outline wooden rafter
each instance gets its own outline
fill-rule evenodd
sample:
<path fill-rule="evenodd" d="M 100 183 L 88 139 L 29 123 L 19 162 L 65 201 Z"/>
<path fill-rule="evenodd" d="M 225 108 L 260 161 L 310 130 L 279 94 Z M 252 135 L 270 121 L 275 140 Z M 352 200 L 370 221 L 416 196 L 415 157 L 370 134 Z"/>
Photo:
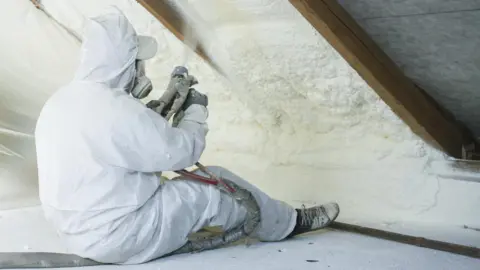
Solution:
<path fill-rule="evenodd" d="M 393 232 L 351 224 L 344 223 L 335 221 L 336 222 L 331 223 L 330 228 L 337 230 L 354 233 L 365 235 L 381 239 L 384 239 L 410 245 L 448 252 L 475 258 L 480 258 L 480 249 L 476 247 L 462 245 L 434 240 L 416 236 L 401 234 Z"/>
<path fill-rule="evenodd" d="M 184 31 L 189 27 L 188 23 L 184 20 L 178 10 L 173 7 L 170 1 L 164 0 L 137 0 L 137 2 L 141 4 L 148 11 L 158 20 L 172 33 L 180 40 L 185 43 L 185 35 Z M 217 72 L 222 73 L 221 70 L 215 63 L 207 54 L 202 44 L 198 44 L 196 48 L 193 48 L 199 56 L 212 66 Z M 192 31 L 189 32 L 194 35 L 196 34 Z"/>
<path fill-rule="evenodd" d="M 288 0 L 302 15 L 342 56 L 384 101 L 413 131 L 427 142 L 440 149 L 451 156 L 457 158 L 462 158 L 463 146 L 474 143 L 473 136 L 447 113 L 429 96 L 424 91 L 408 78 L 404 74 L 396 65 L 343 8 L 336 0 Z"/>

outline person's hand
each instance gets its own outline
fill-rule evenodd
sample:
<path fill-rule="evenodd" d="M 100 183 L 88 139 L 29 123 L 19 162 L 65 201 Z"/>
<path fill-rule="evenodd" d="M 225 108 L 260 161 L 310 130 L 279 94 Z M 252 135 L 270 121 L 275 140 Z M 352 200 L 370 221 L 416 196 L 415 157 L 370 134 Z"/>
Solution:
<path fill-rule="evenodd" d="M 146 106 L 147 108 L 155 110 L 157 107 L 161 105 L 161 102 L 158 100 L 152 100 L 150 101 L 146 104 Z"/>
<path fill-rule="evenodd" d="M 188 107 L 194 104 L 202 105 L 203 106 L 207 107 L 208 105 L 208 97 L 204 94 L 201 93 L 193 88 L 190 88 L 186 99 L 182 106 L 181 110 L 184 111 L 188 109 Z"/>
<path fill-rule="evenodd" d="M 204 94 L 203 94 L 192 88 L 190 88 L 186 99 L 180 110 L 174 115 L 173 119 L 172 126 L 177 127 L 180 122 L 183 118 L 185 114 L 185 112 L 189 107 L 190 106 L 195 104 L 200 105 L 206 107 L 208 106 L 208 97 Z"/>
<path fill-rule="evenodd" d="M 162 103 L 160 100 L 150 100 L 146 105 L 146 107 L 153 110 L 158 113 L 163 117 L 167 117 L 166 116 L 171 109 L 174 100 L 173 100 L 168 104 L 164 106 L 162 106 L 163 110 L 161 112 L 159 106 L 163 104 Z"/>

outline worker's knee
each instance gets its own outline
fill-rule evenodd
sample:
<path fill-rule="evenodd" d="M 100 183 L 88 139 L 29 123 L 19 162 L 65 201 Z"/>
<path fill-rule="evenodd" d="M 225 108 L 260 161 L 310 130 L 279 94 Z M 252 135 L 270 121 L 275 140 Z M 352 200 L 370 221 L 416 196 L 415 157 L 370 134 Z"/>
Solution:
<path fill-rule="evenodd" d="M 227 169 L 220 166 L 206 166 L 207 170 L 216 175 L 221 176 L 223 172 L 231 172 L 227 170 Z"/>
<path fill-rule="evenodd" d="M 218 177 L 219 177 L 232 181 L 237 184 L 243 186 L 247 187 L 248 185 L 246 181 L 239 176 L 235 174 L 231 171 L 223 167 L 219 166 L 205 166 L 208 171 Z M 197 173 L 202 174 L 200 175 L 209 176 L 198 170 L 197 170 Z"/>

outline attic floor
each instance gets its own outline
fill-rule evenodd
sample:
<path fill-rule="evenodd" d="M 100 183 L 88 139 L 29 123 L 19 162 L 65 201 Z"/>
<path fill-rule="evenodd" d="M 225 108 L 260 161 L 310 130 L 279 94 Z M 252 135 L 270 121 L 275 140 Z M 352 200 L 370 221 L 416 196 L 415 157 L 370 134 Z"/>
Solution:
<path fill-rule="evenodd" d="M 275 243 L 255 243 L 248 248 L 242 245 L 194 254 L 183 255 L 165 258 L 147 264 L 134 266 L 112 266 L 92 267 L 88 269 L 142 269 L 149 270 L 158 269 L 195 270 L 226 269 L 252 270 L 289 269 L 368 269 L 372 270 L 399 269 L 418 270 L 431 269 L 453 269 L 462 270 L 479 269 L 480 260 L 452 254 L 392 242 L 338 231 L 326 230 L 322 232 L 303 236 L 287 241 Z M 0 211 L 0 252 L 25 251 L 45 251 L 66 252 L 54 232 L 45 221 L 39 208 L 35 207 L 8 211 Z"/>

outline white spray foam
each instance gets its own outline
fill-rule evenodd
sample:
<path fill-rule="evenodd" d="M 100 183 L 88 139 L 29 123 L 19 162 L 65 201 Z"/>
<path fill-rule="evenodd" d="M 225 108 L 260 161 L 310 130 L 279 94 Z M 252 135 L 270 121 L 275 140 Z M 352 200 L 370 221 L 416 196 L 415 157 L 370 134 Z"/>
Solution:
<path fill-rule="evenodd" d="M 159 55 L 147 65 L 147 74 L 152 78 L 155 88 L 151 98 L 160 96 L 173 67 L 184 61 L 200 82 L 199 89 L 208 91 L 211 102 L 207 151 L 202 158 L 203 163 L 225 166 L 257 185 L 273 196 L 295 205 L 320 203 L 331 200 L 337 200 L 343 209 L 339 219 L 360 223 L 387 224 L 392 228 L 404 224 L 413 227 L 426 223 L 446 227 L 456 232 L 462 233 L 464 224 L 473 227 L 480 225 L 479 215 L 473 214 L 479 202 L 480 187 L 472 183 L 465 183 L 447 178 L 438 179 L 435 171 L 428 170 L 433 161 L 436 168 L 445 162 L 443 155 L 427 146 L 412 133 L 333 49 L 286 1 L 232 1 L 245 15 L 239 15 L 230 8 L 224 14 L 209 6 L 209 1 L 190 1 L 209 25 L 217 25 L 209 31 L 199 31 L 209 51 L 228 72 L 229 80 L 223 80 L 194 54 L 184 58 L 185 47 L 157 21 L 133 0 L 117 1 L 65 1 L 52 0 L 43 2 L 51 14 L 79 34 L 85 17 L 98 14 L 109 2 L 121 6 L 140 34 L 151 34 L 160 42 Z M 8 33 L 31 33 L 17 37 L 18 44 L 6 40 L 1 46 L 5 63 L 10 69 L 0 71 L 3 93 L 26 99 L 13 99 L 15 109 L 34 118 L 36 110 L 43 104 L 45 97 L 70 78 L 75 66 L 78 45 L 58 28 L 36 13 L 28 13 L 36 22 L 23 21 L 24 11 L 13 16 L 15 10 L 13 6 L 3 18 L 21 18 L 4 30 Z M 22 190 L 28 193 L 36 189 L 34 176 L 1 179 L 1 191 L 27 186 Z M 11 57 L 18 50 L 30 58 L 22 61 Z M 15 80 L 20 74 L 31 75 L 28 81 Z M 55 64 L 45 66 L 46 59 Z M 206 10 L 217 16 L 208 17 Z M 17 147 L 16 143 L 6 147 Z"/>

